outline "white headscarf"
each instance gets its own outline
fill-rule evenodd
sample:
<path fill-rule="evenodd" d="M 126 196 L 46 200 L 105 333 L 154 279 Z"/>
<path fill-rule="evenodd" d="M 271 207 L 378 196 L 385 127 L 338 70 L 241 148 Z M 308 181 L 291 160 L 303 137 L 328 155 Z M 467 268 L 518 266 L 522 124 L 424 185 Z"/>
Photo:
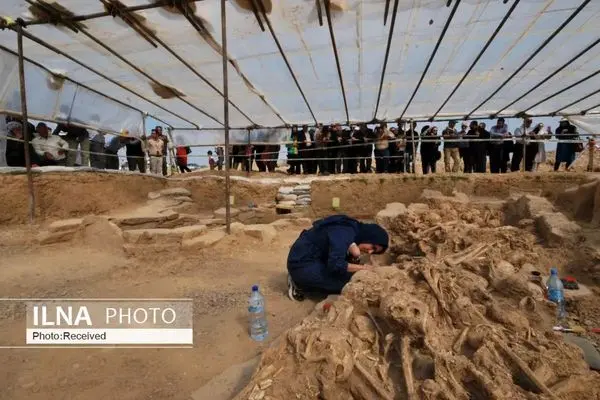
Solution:
<path fill-rule="evenodd" d="M 8 133 L 11 134 L 12 134 L 15 129 L 20 128 L 22 129 L 22 124 L 18 122 L 14 121 L 10 121 L 12 122 L 7 123 L 6 128 Z"/>

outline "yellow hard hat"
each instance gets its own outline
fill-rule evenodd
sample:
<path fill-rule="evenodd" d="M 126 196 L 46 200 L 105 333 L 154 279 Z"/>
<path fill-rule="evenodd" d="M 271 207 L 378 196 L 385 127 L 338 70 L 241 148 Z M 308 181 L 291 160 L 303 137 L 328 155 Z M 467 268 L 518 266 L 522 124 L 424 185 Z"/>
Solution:
<path fill-rule="evenodd" d="M 122 129 L 120 134 L 122 135 L 120 136 L 127 136 L 129 135 L 129 131 L 126 129 Z"/>

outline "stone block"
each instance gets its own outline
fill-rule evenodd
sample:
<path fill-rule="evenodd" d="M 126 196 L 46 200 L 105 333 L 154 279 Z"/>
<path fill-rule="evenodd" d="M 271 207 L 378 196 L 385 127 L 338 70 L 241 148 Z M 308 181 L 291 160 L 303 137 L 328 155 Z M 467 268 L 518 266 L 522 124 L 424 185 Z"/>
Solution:
<path fill-rule="evenodd" d="M 574 222 L 569 220 L 564 214 L 556 212 L 557 213 L 545 213 L 536 218 L 536 228 L 539 235 L 552 247 L 558 247 L 565 244 L 578 242 L 579 234 L 582 228 Z"/>
<path fill-rule="evenodd" d="M 278 193 L 284 195 L 288 194 L 292 194 L 295 188 L 291 187 L 284 186 L 279 188 Z"/>
<path fill-rule="evenodd" d="M 253 211 L 245 211 L 247 212 L 242 212 L 235 217 L 241 222 L 244 223 L 249 223 L 256 219 L 257 217 L 257 213 Z"/>
<path fill-rule="evenodd" d="M 408 212 L 407 207 L 402 203 L 396 202 L 387 204 L 385 209 L 378 212 L 374 220 L 379 224 L 386 225 L 390 223 L 393 219 Z"/>
<path fill-rule="evenodd" d="M 55 244 L 53 243 L 65 242 L 69 241 L 73 239 L 77 231 L 75 230 L 67 231 L 69 230 L 61 230 L 63 231 L 47 232 L 41 232 L 37 237 L 37 242 L 42 245 Z"/>
<path fill-rule="evenodd" d="M 73 231 L 79 229 L 83 224 L 83 219 L 78 218 L 74 219 L 69 219 L 56 221 L 52 223 L 48 226 L 48 230 L 51 232 L 69 231 Z"/>
<path fill-rule="evenodd" d="M 279 194 L 276 196 L 276 200 L 279 201 L 294 201 L 299 197 L 295 194 Z"/>
<path fill-rule="evenodd" d="M 265 243 L 269 243 L 273 241 L 277 235 L 277 231 L 273 226 L 264 224 L 258 224 L 256 225 L 247 225 L 244 229 L 245 234 L 252 237 L 259 239 Z"/>
<path fill-rule="evenodd" d="M 583 184 L 579 186 L 570 188 L 566 190 L 558 196 L 558 201 L 560 205 L 571 211 L 576 219 L 583 220 L 589 222 L 593 220 L 594 216 L 595 195 L 600 185 L 596 179 L 595 181 Z"/>
<path fill-rule="evenodd" d="M 188 197 L 191 196 L 191 192 L 187 189 L 179 187 L 173 187 L 175 188 L 170 188 L 161 190 L 158 192 L 160 196 L 167 197 L 175 197 L 184 196 Z"/>
<path fill-rule="evenodd" d="M 297 194 L 300 193 L 310 193 L 311 189 L 310 185 L 308 184 L 300 184 L 302 185 L 298 185 L 293 188 L 293 192 Z"/>
<path fill-rule="evenodd" d="M 157 243 L 177 243 L 181 241 L 181 234 L 172 229 L 157 228 L 159 229 L 136 229 L 123 231 L 123 237 L 126 243 L 140 244 Z"/>
<path fill-rule="evenodd" d="M 173 229 L 173 231 L 179 234 L 182 240 L 190 239 L 201 235 L 207 231 L 206 225 L 192 225 L 188 226 L 185 226 Z"/>
<path fill-rule="evenodd" d="M 293 207 L 296 203 L 296 201 L 293 201 L 289 200 L 291 201 L 281 201 L 277 203 L 277 207 L 279 208 L 287 206 L 291 206 Z"/>
<path fill-rule="evenodd" d="M 155 200 L 161 197 L 161 196 L 160 192 L 149 192 L 147 196 L 149 200 Z"/>
<path fill-rule="evenodd" d="M 211 226 L 222 225 L 226 223 L 225 218 L 214 218 L 210 219 L 202 219 L 198 220 L 198 223 L 201 224 L 208 226 Z"/>
<path fill-rule="evenodd" d="M 187 202 L 193 202 L 193 201 L 190 197 L 184 196 L 175 196 L 177 197 L 173 197 L 172 200 L 178 202 L 182 203 Z"/>
<path fill-rule="evenodd" d="M 223 218 L 223 220 L 226 216 L 226 208 L 224 207 L 218 209 L 214 211 L 214 218 Z M 231 207 L 230 209 L 230 213 L 231 217 L 235 217 L 236 216 L 240 213 L 239 209 Z"/>
<path fill-rule="evenodd" d="M 508 219 L 513 223 L 523 219 L 536 219 L 546 213 L 551 213 L 554 211 L 554 207 L 550 201 L 542 197 L 530 195 L 524 195 L 515 200 L 513 199 L 508 201 L 507 204 L 506 214 Z"/>
<path fill-rule="evenodd" d="M 218 242 L 226 236 L 225 232 L 221 230 L 213 230 L 215 231 L 210 231 L 202 235 L 198 236 L 194 238 L 188 239 L 182 241 L 182 249 L 200 249 L 207 248 L 212 246 Z"/>

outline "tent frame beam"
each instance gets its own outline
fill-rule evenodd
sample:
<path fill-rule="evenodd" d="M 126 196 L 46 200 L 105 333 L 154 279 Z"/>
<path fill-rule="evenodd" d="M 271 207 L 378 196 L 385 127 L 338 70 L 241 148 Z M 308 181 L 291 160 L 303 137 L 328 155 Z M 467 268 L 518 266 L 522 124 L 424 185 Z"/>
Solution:
<path fill-rule="evenodd" d="M 158 108 L 197 128 L 199 128 L 198 124 L 172 111 L 149 99 L 106 75 L 72 56 L 26 31 L 23 31 L 23 36 L 49 50 L 68 59 L 113 84 L 140 98 Z"/>
<path fill-rule="evenodd" d="M 586 95 L 577 100 L 574 101 L 554 112 L 551 114 L 555 115 L 568 108 L 574 105 L 591 97 L 599 93 L 600 93 L 600 89 L 598 89 Z"/>
<path fill-rule="evenodd" d="M 222 97 L 224 97 L 224 93 L 220 90 L 204 76 L 195 68 L 178 54 L 174 50 L 155 34 L 152 32 L 146 32 L 150 37 L 152 39 L 162 46 L 168 52 L 202 81 Z M 229 99 L 231 105 L 252 124 L 256 123 L 234 103 Z"/>
<path fill-rule="evenodd" d="M 376 120 L 381 98 L 387 65 L 387 61 L 388 62 L 395 25 L 399 0 L 394 0 L 390 29 L 389 31 L 386 49 L 379 87 L 375 109 L 373 115 L 373 120 Z M 389 4 L 389 0 L 387 0 L 386 5 L 384 19 L 384 26 L 386 23 L 388 14 Z"/>
<path fill-rule="evenodd" d="M 314 113 L 298 80 L 283 49 L 268 17 L 264 6 L 262 1 L 258 1 L 258 7 L 266 23 L 270 33 L 287 67 L 289 72 L 293 79 L 313 119 L 316 125 L 318 122 Z M 256 2 L 256 0 L 251 0 L 252 2 Z"/>
<path fill-rule="evenodd" d="M 467 119 L 490 100 L 512 80 L 516 75 L 522 71 L 524 67 L 540 53 L 562 30 L 588 5 L 591 0 L 584 0 L 579 6 L 557 29 L 534 51 L 512 74 L 490 95 L 476 107 L 463 117 Z"/>
<path fill-rule="evenodd" d="M 141 5 L 137 6 L 126 7 L 122 10 L 129 12 L 132 12 L 169 6 L 172 6 L 174 0 L 157 0 L 150 4 Z M 100 18 L 110 16 L 112 16 L 111 12 L 106 11 L 100 12 L 63 18 L 63 22 L 78 22 Z M 51 24 L 50 22 L 44 19 L 36 19 L 38 20 L 24 21 L 23 24 L 24 27 L 35 25 Z M 178 0 L 181 2 L 191 3 L 196 2 L 201 0 Z"/>
<path fill-rule="evenodd" d="M 86 85 L 81 83 L 66 76 L 60 76 L 65 80 L 70 82 L 111 101 L 136 111 L 141 113 L 144 117 L 148 116 L 172 128 L 173 126 L 170 124 L 153 115 L 147 113 L 141 110 L 113 97 L 107 95 Z M 50 69 L 39 63 L 24 56 L 24 60 L 31 64 L 36 66 L 44 70 L 50 74 L 54 74 Z M 14 55 L 18 57 L 18 53 L 5 47 L 2 45 L 0 45 L 0 50 L 1 50 Z"/>
<path fill-rule="evenodd" d="M 430 56 L 425 68 L 419 80 L 417 85 L 414 90 L 406 105 L 399 118 L 402 119 L 410 106 L 418 91 L 425 77 L 442 42 L 461 1 L 457 0 L 454 5 L 439 37 L 433 51 Z"/>
<path fill-rule="evenodd" d="M 600 37 L 576 55 L 560 67 L 537 84 L 525 93 L 523 94 L 515 100 L 500 109 L 496 114 L 499 114 L 506 109 L 510 107 L 530 94 L 551 79 L 570 65 L 594 47 L 600 43 Z"/>
<path fill-rule="evenodd" d="M 570 116 L 579 116 L 583 115 L 583 112 L 570 113 L 563 113 L 556 112 L 552 113 L 528 114 L 526 115 L 533 118 L 550 117 L 555 117 L 558 115 L 567 117 Z M 486 120 L 493 119 L 497 117 L 510 118 L 522 118 L 522 114 L 506 114 L 502 115 L 479 115 L 468 118 L 471 120 Z M 173 130 L 188 131 L 222 131 L 225 129 L 221 127 L 222 128 L 202 128 L 198 129 L 192 128 L 173 128 Z M 454 120 L 460 120 L 462 115 L 456 115 L 454 116 L 445 116 L 435 119 L 433 122 L 446 122 Z M 279 126 L 264 126 L 253 128 L 256 129 L 286 129 L 291 126 L 285 125 L 281 125 Z M 422 116 L 418 117 L 410 118 L 411 121 L 418 122 L 432 122 L 431 118 Z M 369 124 L 376 123 L 373 121 L 350 121 L 351 124 L 360 124 L 362 123 Z M 377 123 L 384 122 L 391 123 L 395 123 L 399 120 L 397 119 L 378 120 Z M 229 130 L 247 130 L 247 127 L 229 127 Z M 347 123 L 344 121 L 334 122 L 336 121 L 324 124 L 325 125 L 332 125 L 338 123 L 342 125 Z M 587 112 L 599 107 L 600 107 L 600 104 L 593 107 L 588 108 Z M 600 111 L 589 114 L 590 115 L 600 115 Z M 300 123 L 295 125 L 305 125 Z"/>
<path fill-rule="evenodd" d="M 76 22 L 62 20 L 65 12 L 54 5 L 41 0 L 24 0 L 31 5 L 42 8 L 48 15 L 48 21 L 56 26 L 64 26 L 70 29 L 75 33 L 81 33 L 100 46 L 105 50 L 151 81 L 160 86 L 167 87 L 123 56 L 92 34 L 88 28 L 83 25 Z M 207 117 L 222 125 L 217 119 L 192 103 L 185 99 L 183 95 L 171 90 L 174 95 L 189 106 L 195 109 Z M 122 16 L 122 20 L 131 28 L 131 24 Z M 147 36 L 141 35 L 147 42 L 149 38 Z M 154 47 L 158 46 L 154 43 L 150 43 Z M 106 8 L 106 2 L 103 3 Z M 141 34 L 137 30 L 136 33 Z M 184 6 L 187 7 L 187 2 Z"/>
<path fill-rule="evenodd" d="M 349 125 L 350 121 L 347 100 L 341 67 L 339 57 L 338 51 L 336 43 L 335 36 L 333 29 L 333 24 L 331 18 L 331 5 L 330 0 L 324 0 L 325 5 L 325 9 L 332 46 L 335 58 L 339 81 L 343 98 L 346 117 L 346 121 Z"/>
<path fill-rule="evenodd" d="M 194 13 L 189 7 L 188 3 L 182 3 L 177 5 L 178 8 L 182 13 L 192 27 L 203 37 L 209 31 L 200 23 L 202 22 L 194 19 L 189 15 Z M 222 97 L 224 97 L 223 93 L 195 70 L 188 64 L 173 52 L 161 41 L 160 43 L 180 61 L 189 68 Z M 258 96 L 261 101 L 275 114 L 282 123 L 288 123 L 281 115 L 267 100 L 264 95 L 259 94 L 255 89 L 251 92 Z M 230 104 L 246 118 L 252 125 L 257 126 L 257 124 L 245 113 L 229 99 Z M 249 83 L 253 87 L 257 87 L 237 68 L 235 68 L 238 73 L 243 80 Z M 230 58 L 228 53 L 222 48 L 220 52 L 225 52 L 227 58 L 233 65 L 234 60 Z M 264 32 L 264 27 L 259 18 L 258 20 L 260 26 Z M 252 2 L 253 8 L 257 8 L 255 2 Z"/>
<path fill-rule="evenodd" d="M 511 7 L 486 43 L 470 66 L 461 79 L 456 85 L 452 91 L 442 104 L 431 118 L 432 122 L 440 112 L 446 105 L 454 95 L 476 65 L 492 43 L 498 34 L 510 17 L 517 6 L 521 0 L 515 0 Z"/>
<path fill-rule="evenodd" d="M 110 47 L 97 38 L 88 31 L 86 30 L 82 30 L 81 33 L 87 37 L 107 51 L 114 56 L 126 64 L 131 68 L 145 77 L 156 84 L 161 86 L 165 86 L 149 74 L 133 63 Z M 177 93 L 174 93 L 177 98 L 186 104 L 217 123 L 223 125 L 218 119 L 192 103 L 186 99 L 181 95 Z"/>
<path fill-rule="evenodd" d="M 559 95 L 575 87 L 600 74 L 600 69 L 590 74 L 574 83 L 565 87 L 558 91 L 552 94 L 547 96 L 526 109 L 527 110 L 518 114 L 526 113 L 529 109 L 530 110 Z"/>

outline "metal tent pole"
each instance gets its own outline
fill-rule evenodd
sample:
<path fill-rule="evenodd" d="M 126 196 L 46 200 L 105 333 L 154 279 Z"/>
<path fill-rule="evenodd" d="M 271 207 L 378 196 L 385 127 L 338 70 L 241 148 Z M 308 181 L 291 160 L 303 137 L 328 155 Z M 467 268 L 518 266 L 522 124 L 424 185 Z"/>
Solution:
<path fill-rule="evenodd" d="M 225 169 L 226 219 L 226 229 L 227 235 L 231 233 L 231 216 L 230 191 L 231 193 L 230 182 L 229 153 L 229 144 L 230 140 L 229 135 L 229 107 L 228 84 L 228 61 L 226 21 L 226 0 L 221 0 L 221 7 L 222 49 L 223 79 L 224 118 L 223 122 L 225 138 Z"/>
<path fill-rule="evenodd" d="M 523 142 L 522 147 L 523 145 L 523 153 L 522 166 L 521 170 L 522 172 L 526 172 L 526 167 L 527 147 L 527 137 L 526 116 L 524 116 L 523 119 L 523 133 L 524 137 L 523 138 Z"/>
<path fill-rule="evenodd" d="M 252 161 L 251 141 L 251 129 L 248 129 L 247 132 L 247 145 L 248 147 L 247 152 L 249 153 L 248 160 L 248 165 L 247 176 L 250 177 L 253 162 Z"/>
<path fill-rule="evenodd" d="M 18 66 L 20 85 L 21 111 L 22 119 L 22 128 L 24 136 L 24 152 L 28 184 L 29 198 L 29 215 L 30 223 L 33 223 L 35 215 L 35 199 L 31 167 L 30 142 L 30 133 L 28 127 L 28 118 L 26 96 L 26 91 L 24 69 L 23 40 L 23 26 L 19 23 L 17 27 L 18 61 Z"/>

